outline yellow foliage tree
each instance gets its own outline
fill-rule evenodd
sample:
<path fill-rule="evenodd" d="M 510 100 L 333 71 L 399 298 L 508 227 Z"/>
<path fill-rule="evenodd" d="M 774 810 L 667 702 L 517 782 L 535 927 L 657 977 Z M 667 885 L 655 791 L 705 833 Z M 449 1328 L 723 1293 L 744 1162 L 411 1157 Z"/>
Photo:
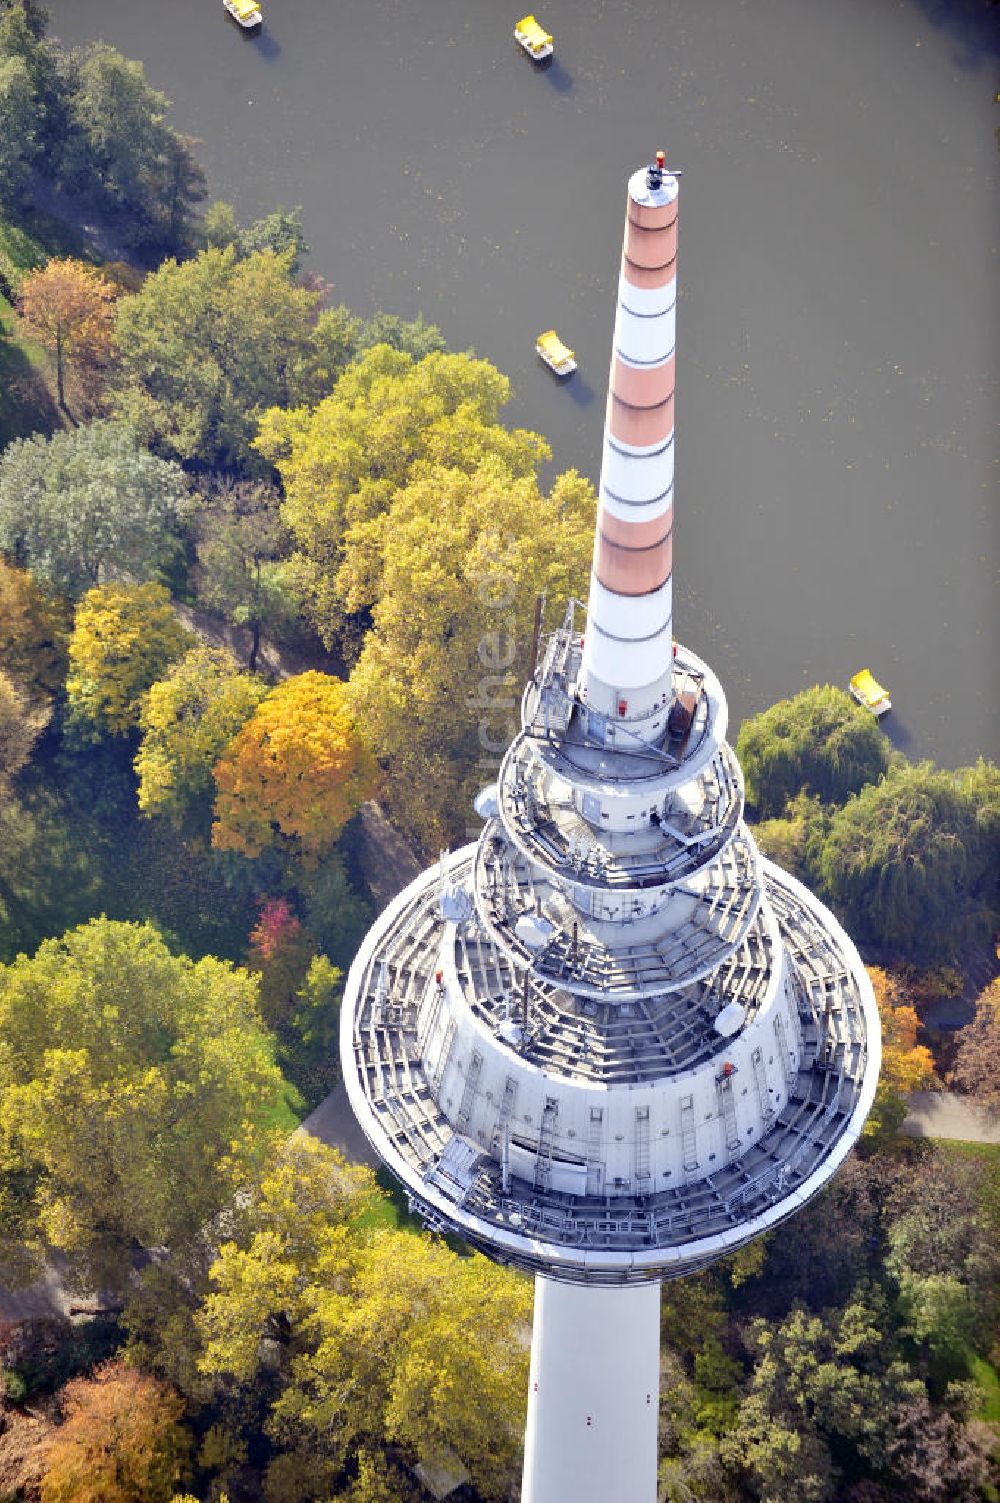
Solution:
<path fill-rule="evenodd" d="M 281 514 L 295 536 L 297 576 L 316 628 L 329 647 L 343 629 L 345 587 L 356 601 L 346 608 L 358 610 L 362 595 L 356 566 L 348 583 L 337 580 L 346 529 L 378 517 L 388 509 L 396 491 L 430 465 L 473 471 L 488 454 L 498 457 L 514 478 L 530 474 L 551 452 L 542 437 L 524 430 L 509 431 L 497 424 L 498 413 L 510 396 L 510 382 L 489 363 L 466 354 L 433 353 L 421 359 L 378 344 L 347 368 L 334 389 L 313 411 L 272 409 L 263 415 L 256 447 L 280 469 L 286 495 Z"/>
<path fill-rule="evenodd" d="M 290 1476 L 299 1465 L 326 1467 L 313 1479 L 319 1496 L 331 1495 L 353 1457 L 373 1444 L 388 1443 L 432 1467 L 466 1467 L 483 1499 L 506 1499 L 517 1473 L 527 1388 L 527 1333 L 532 1309 L 532 1283 L 478 1255 L 460 1259 L 442 1243 L 405 1232 L 366 1230 L 358 1215 L 378 1192 L 330 1150 L 306 1138 L 264 1183 L 248 1210 L 237 1241 L 224 1245 L 212 1272 L 213 1290 L 202 1309 L 203 1370 L 250 1381 L 257 1371 L 262 1336 L 282 1344 L 282 1390 L 274 1404 L 268 1430 L 283 1451 L 271 1470 Z M 362 1455 L 373 1499 L 385 1496 L 375 1486 L 379 1469 Z"/>
<path fill-rule="evenodd" d="M 34 700 L 47 701 L 63 682 L 66 669 L 66 641 L 69 625 L 65 609 L 41 590 L 28 571 L 11 566 L 0 557 L 0 664 L 13 681 Z"/>
<path fill-rule="evenodd" d="M 866 1135 L 892 1134 L 901 1125 L 906 1113 L 904 1097 L 914 1091 L 927 1088 L 935 1082 L 934 1062 L 930 1049 L 916 1042 L 921 1020 L 910 1002 L 904 981 L 896 974 L 879 967 L 868 967 L 882 1026 L 882 1065 L 874 1105 L 865 1128 Z"/>
<path fill-rule="evenodd" d="M 77 605 L 73 630 L 69 642 L 69 671 L 66 684 L 71 719 L 84 735 L 96 740 L 104 735 L 127 736 L 138 724 L 143 696 L 173 661 L 181 657 L 196 639 L 180 625 L 166 589 L 152 582 L 135 586 L 112 583 L 88 591 Z"/>
<path fill-rule="evenodd" d="M 58 399 L 60 406 L 65 406 L 64 382 L 66 366 L 95 379 L 107 363 L 114 348 L 114 306 L 121 290 L 82 261 L 54 258 L 44 267 L 28 274 L 22 282 L 18 299 L 18 312 L 26 331 L 55 356 Z"/>
<path fill-rule="evenodd" d="M 215 847 L 257 857 L 268 847 L 288 851 L 311 863 L 334 843 L 347 820 L 375 789 L 375 764 L 359 732 L 353 696 L 343 681 L 314 671 L 286 679 L 262 702 L 225 751 L 213 771 L 217 790 L 212 840 Z"/>
<path fill-rule="evenodd" d="M 518 729 L 521 690 L 531 668 L 528 662 L 536 595 L 546 593 L 549 624 L 560 623 L 566 600 L 584 591 L 592 548 L 595 499 L 590 483 L 571 471 L 559 477 L 548 495 L 541 492 L 533 474 L 515 477 L 496 457 L 489 457 L 471 474 L 436 464 L 395 494 L 389 512 L 349 530 L 342 573 L 351 607 L 367 606 L 373 623 L 351 681 L 368 735 L 385 771 L 384 786 L 395 822 L 428 850 L 462 837 L 472 821 L 471 800 L 480 787 L 496 778 L 501 753 Z"/>
<path fill-rule="evenodd" d="M 171 668 L 165 677 L 152 685 L 139 710 L 142 739 L 134 764 L 138 779 L 138 805 L 145 814 L 166 814 L 176 822 L 213 787 L 212 770 L 219 757 L 268 692 L 263 682 L 246 673 L 228 651 L 201 646 L 193 648 Z"/>

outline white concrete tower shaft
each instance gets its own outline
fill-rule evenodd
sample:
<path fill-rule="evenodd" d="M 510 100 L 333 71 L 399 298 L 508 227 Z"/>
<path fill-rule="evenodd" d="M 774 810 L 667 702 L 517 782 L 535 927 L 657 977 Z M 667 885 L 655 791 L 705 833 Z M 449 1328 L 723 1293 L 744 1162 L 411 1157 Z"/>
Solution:
<path fill-rule="evenodd" d="M 670 708 L 672 677 L 672 543 L 674 456 L 674 377 L 678 180 L 664 165 L 664 154 L 658 151 L 656 162 L 632 175 L 628 185 L 627 211 L 604 436 L 597 525 L 580 688 L 583 702 L 613 723 L 626 722 L 631 737 L 651 741 L 661 733 Z"/>
<path fill-rule="evenodd" d="M 603 1288 L 566 1284 L 538 1274 L 536 1282 L 521 1503 L 656 1503 L 660 1336 L 660 1285 L 655 1283 L 625 1288 Z"/>

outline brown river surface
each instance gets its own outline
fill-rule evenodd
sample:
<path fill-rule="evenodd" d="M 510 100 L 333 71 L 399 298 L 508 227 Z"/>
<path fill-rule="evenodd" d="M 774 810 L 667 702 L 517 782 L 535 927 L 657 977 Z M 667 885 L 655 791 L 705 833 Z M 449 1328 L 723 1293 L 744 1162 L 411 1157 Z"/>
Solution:
<path fill-rule="evenodd" d="M 517 393 L 507 416 L 548 436 L 559 468 L 574 465 L 597 480 L 627 174 L 661 146 L 682 170 L 674 618 L 678 636 L 714 664 L 728 692 L 734 736 L 741 718 L 817 680 L 843 684 L 856 668 L 869 665 L 893 693 L 886 730 L 905 751 L 953 766 L 1000 753 L 997 459 L 998 7 L 967 0 L 539 0 L 541 19 L 556 36 L 555 66 L 536 72 L 510 38 L 517 10 L 496 0 L 264 0 L 264 34 L 243 38 L 215 0 L 47 0 L 55 33 L 72 46 L 101 36 L 145 65 L 148 78 L 174 101 L 173 125 L 198 139 L 212 197 L 231 199 L 244 223 L 280 205 L 302 205 L 311 266 L 356 312 L 424 313 L 456 348 L 473 347 L 511 376 Z M 534 335 L 553 324 L 578 353 L 579 374 L 562 387 L 535 360 Z"/>

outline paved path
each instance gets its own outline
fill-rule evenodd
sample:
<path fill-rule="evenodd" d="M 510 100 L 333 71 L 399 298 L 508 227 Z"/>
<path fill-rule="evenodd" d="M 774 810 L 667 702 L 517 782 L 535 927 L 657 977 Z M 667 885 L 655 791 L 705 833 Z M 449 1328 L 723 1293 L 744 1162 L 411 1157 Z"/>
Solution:
<path fill-rule="evenodd" d="M 302 1123 L 299 1130 L 307 1132 L 327 1145 L 337 1149 L 349 1160 L 379 1169 L 380 1163 L 358 1124 L 348 1100 L 346 1088 L 342 1080 Z"/>
<path fill-rule="evenodd" d="M 933 1092 L 914 1092 L 909 1098 L 909 1112 L 901 1130 L 908 1136 L 947 1139 L 979 1143 L 1000 1144 L 1000 1120 L 988 1116 L 971 1105 L 968 1099 L 946 1091 Z"/>

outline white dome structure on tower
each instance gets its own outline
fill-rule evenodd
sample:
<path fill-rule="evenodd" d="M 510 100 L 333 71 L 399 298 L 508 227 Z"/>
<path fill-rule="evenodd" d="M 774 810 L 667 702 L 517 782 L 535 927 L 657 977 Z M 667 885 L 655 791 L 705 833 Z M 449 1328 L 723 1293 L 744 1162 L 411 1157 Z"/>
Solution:
<path fill-rule="evenodd" d="M 372 1146 L 402 1183 L 422 1219 L 538 1276 L 523 1499 L 528 1503 L 655 1499 L 659 1281 L 699 1269 L 794 1213 L 829 1179 L 858 1137 L 874 1096 L 880 1050 L 875 998 L 855 948 L 836 920 L 800 883 L 761 856 L 745 823 L 742 773 L 727 740 L 726 696 L 708 664 L 673 639 L 674 366 L 678 180 L 660 155 L 630 179 L 589 601 L 543 636 L 522 704 L 522 729 L 504 756 L 496 786 L 479 797 L 483 834 L 414 881 L 376 921 L 351 968 L 342 1010 L 342 1065 L 352 1106 Z"/>

